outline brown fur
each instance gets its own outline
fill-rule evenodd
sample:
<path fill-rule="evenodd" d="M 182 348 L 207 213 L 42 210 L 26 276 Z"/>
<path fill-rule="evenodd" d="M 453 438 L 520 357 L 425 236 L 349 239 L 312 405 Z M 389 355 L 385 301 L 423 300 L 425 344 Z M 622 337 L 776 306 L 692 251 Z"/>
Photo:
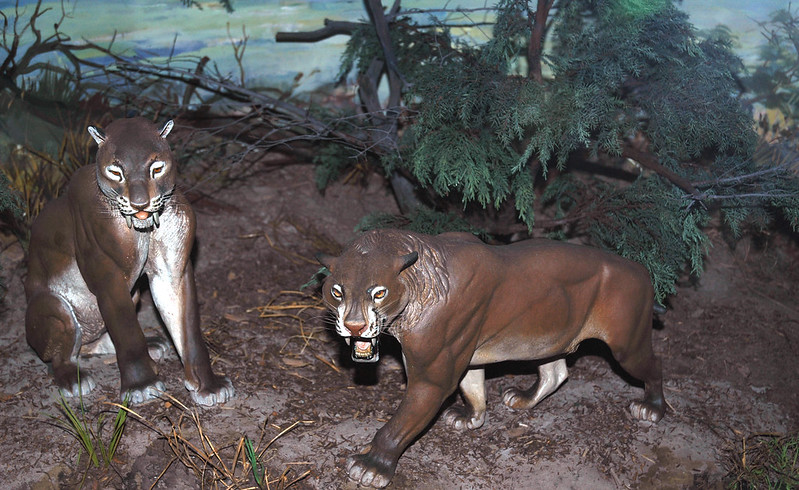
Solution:
<path fill-rule="evenodd" d="M 116 120 L 108 126 L 106 135 L 92 126 L 88 129 L 99 146 L 96 164 L 76 170 L 63 196 L 47 204 L 33 225 L 29 250 L 28 274 L 25 283 L 27 301 L 26 328 L 27 340 L 44 362 L 51 362 L 56 384 L 64 395 L 87 394 L 95 385 L 88 372 L 78 372 L 76 362 L 81 350 L 93 353 L 116 353 L 121 379 L 121 391 L 135 403 L 157 396 L 164 386 L 157 376 L 156 366 L 148 352 L 148 346 L 137 319 L 134 287 L 143 274 L 148 277 L 153 298 L 185 367 L 185 383 L 197 403 L 208 405 L 223 402 L 234 394 L 229 380 L 212 372 L 208 352 L 201 334 L 193 271 L 190 256 L 195 234 L 195 215 L 183 194 L 175 188 L 176 165 L 165 139 L 172 127 L 171 121 L 161 129 L 143 118 Z"/>
<path fill-rule="evenodd" d="M 538 383 L 528 390 L 508 389 L 503 399 L 512 408 L 530 408 L 554 391 L 567 375 L 564 355 L 574 351 L 582 340 L 596 338 L 606 342 L 623 369 L 645 383 L 645 398 L 630 405 L 635 418 L 657 422 L 665 412 L 661 383 L 661 367 L 651 348 L 653 289 L 645 267 L 599 249 L 546 240 L 529 240 L 505 246 L 488 246 L 470 234 L 453 233 L 431 236 L 393 230 L 364 233 L 338 257 L 319 257 L 331 272 L 322 287 L 326 304 L 336 313 L 338 334 L 351 339 L 368 340 L 387 328 L 401 342 L 408 383 L 406 394 L 395 415 L 380 429 L 365 452 L 349 459 L 349 476 L 361 484 L 382 487 L 389 483 L 401 454 L 432 420 L 446 398 L 460 385 L 467 406 L 446 411 L 444 421 L 456 428 L 478 428 L 485 419 L 484 365 L 507 360 L 542 360 Z"/>

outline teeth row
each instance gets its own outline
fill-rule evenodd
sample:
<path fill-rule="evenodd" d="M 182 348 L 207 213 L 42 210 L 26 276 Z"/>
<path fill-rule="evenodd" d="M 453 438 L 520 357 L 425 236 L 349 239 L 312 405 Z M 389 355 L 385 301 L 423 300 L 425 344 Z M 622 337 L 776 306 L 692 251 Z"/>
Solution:
<path fill-rule="evenodd" d="M 151 214 L 152 219 L 155 226 L 157 229 L 160 225 L 160 221 L 159 214 L 160 213 L 156 212 Z M 126 214 L 124 215 L 123 215 L 126 222 L 126 224 L 129 229 L 132 228 L 133 221 L 132 215 Z"/>

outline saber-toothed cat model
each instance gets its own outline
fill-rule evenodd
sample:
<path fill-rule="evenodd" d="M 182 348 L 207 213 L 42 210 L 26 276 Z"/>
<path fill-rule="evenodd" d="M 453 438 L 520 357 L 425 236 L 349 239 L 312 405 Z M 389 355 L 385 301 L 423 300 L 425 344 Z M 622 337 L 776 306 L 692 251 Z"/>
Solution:
<path fill-rule="evenodd" d="M 188 201 L 175 185 L 177 169 L 166 138 L 174 124 L 170 120 L 162 129 L 141 117 L 112 121 L 105 133 L 91 125 L 87 129 L 98 145 L 96 165 L 83 167 L 76 171 L 63 195 L 47 204 L 32 226 L 25 291 L 27 299 L 26 330 L 27 340 L 43 361 L 51 362 L 56 385 L 65 396 L 90 393 L 95 384 L 90 375 L 76 366 L 79 354 L 116 353 L 120 375 L 122 396 L 130 395 L 131 402 L 136 403 L 155 397 L 164 389 L 137 318 L 134 287 L 142 275 L 147 275 L 153 299 L 185 368 L 185 384 L 196 403 L 206 406 L 224 402 L 234 395 L 232 384 L 226 377 L 214 374 L 201 333 L 193 268 L 190 257 L 195 235 L 195 216 Z"/>
<path fill-rule="evenodd" d="M 510 388 L 503 395 L 504 403 L 515 409 L 531 408 L 558 388 L 568 375 L 563 355 L 573 352 L 583 339 L 596 338 L 605 342 L 624 370 L 645 383 L 644 400 L 631 403 L 632 416 L 655 423 L 665 414 L 660 362 L 653 353 L 651 338 L 654 292 L 645 267 L 610 253 L 588 247 L 547 240 L 528 240 L 505 246 L 488 246 L 469 233 L 453 233 L 431 236 L 394 230 L 379 230 L 360 235 L 339 257 L 319 256 L 319 260 L 330 272 L 323 285 L 323 298 L 336 317 L 336 331 L 351 344 L 353 360 L 371 361 L 376 357 L 379 334 L 388 330 L 401 342 L 407 379 L 406 393 L 394 416 L 380 429 L 364 452 L 351 457 L 348 462 L 349 477 L 363 485 L 382 487 L 388 484 L 405 449 L 432 420 L 447 397 L 459 386 L 467 406 L 446 410 L 442 420 L 457 429 L 478 428 L 485 422 L 486 399 L 483 365 L 510 360 L 543 360 L 536 385 L 526 390 Z"/>

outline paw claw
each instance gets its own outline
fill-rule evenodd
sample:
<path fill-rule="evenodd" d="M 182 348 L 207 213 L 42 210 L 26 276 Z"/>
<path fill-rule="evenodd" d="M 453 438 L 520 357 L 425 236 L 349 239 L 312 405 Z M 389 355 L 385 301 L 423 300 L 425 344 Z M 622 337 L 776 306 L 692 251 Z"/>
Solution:
<path fill-rule="evenodd" d="M 457 430 L 461 431 L 467 429 L 476 429 L 482 426 L 485 421 L 485 413 L 468 415 L 462 408 L 450 407 L 443 413 L 442 418 L 445 424 Z"/>
<path fill-rule="evenodd" d="M 217 389 L 199 390 L 187 381 L 185 384 L 186 388 L 191 392 L 192 399 L 199 405 L 205 407 L 211 407 L 218 404 L 224 403 L 233 398 L 235 394 L 235 390 L 229 378 L 221 376 L 217 379 Z"/>
<path fill-rule="evenodd" d="M 159 361 L 167 356 L 170 350 L 170 344 L 164 339 L 160 337 L 152 336 L 154 337 L 147 337 L 148 353 L 153 361 Z"/>
<path fill-rule="evenodd" d="M 629 409 L 633 417 L 639 420 L 657 423 L 663 416 L 663 410 L 653 406 L 645 402 L 635 401 L 630 404 Z"/>
<path fill-rule="evenodd" d="M 76 382 L 72 383 L 71 387 L 67 388 L 63 387 L 59 387 L 59 393 L 63 396 L 69 398 L 69 397 L 86 396 L 96 387 L 96 383 L 92 377 L 88 376 L 85 376 L 80 379 L 80 383 Z"/>
<path fill-rule="evenodd" d="M 504 391 L 502 396 L 504 404 L 512 409 L 522 409 L 527 408 L 528 401 L 526 397 L 516 388 L 509 388 Z"/>
<path fill-rule="evenodd" d="M 158 380 L 152 384 L 139 388 L 131 389 L 122 393 L 121 398 L 123 401 L 127 398 L 130 405 L 139 404 L 160 397 L 161 394 L 167 390 L 163 381 Z"/>
<path fill-rule="evenodd" d="M 347 472 L 350 479 L 355 481 L 360 485 L 378 488 L 383 488 L 389 484 L 393 475 L 396 463 L 392 466 L 380 465 L 372 461 L 368 453 L 351 456 L 347 461 Z"/>

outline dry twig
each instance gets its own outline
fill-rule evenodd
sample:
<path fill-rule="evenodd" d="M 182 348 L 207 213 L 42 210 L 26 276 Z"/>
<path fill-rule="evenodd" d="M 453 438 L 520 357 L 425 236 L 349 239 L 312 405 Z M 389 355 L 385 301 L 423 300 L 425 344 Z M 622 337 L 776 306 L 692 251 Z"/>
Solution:
<path fill-rule="evenodd" d="M 165 440 L 173 455 L 150 488 L 153 489 L 173 464 L 178 461 L 193 472 L 203 488 L 224 489 L 252 488 L 250 481 L 252 467 L 243 450 L 246 436 L 241 436 L 236 443 L 220 446 L 214 443 L 204 428 L 199 412 L 188 408 L 181 402 L 167 393 L 162 393 L 169 407 L 176 407 L 180 410 L 176 419 L 166 413 L 160 417 L 167 422 L 168 429 L 164 429 L 155 421 L 147 419 L 132 409 L 115 403 L 113 405 L 127 412 L 146 427 L 152 430 Z M 285 489 L 289 488 L 309 475 L 310 469 L 293 478 L 291 465 L 311 464 L 308 462 L 293 462 L 279 476 L 270 480 L 268 473 L 263 476 L 268 488 Z M 300 425 L 310 424 L 312 421 L 296 421 L 273 437 L 266 446 L 257 451 L 259 464 L 263 459 L 266 452 L 276 441 Z M 263 425 L 259 442 L 259 446 L 265 437 L 266 423 Z M 225 457 L 232 449 L 233 453 L 227 464 Z"/>

